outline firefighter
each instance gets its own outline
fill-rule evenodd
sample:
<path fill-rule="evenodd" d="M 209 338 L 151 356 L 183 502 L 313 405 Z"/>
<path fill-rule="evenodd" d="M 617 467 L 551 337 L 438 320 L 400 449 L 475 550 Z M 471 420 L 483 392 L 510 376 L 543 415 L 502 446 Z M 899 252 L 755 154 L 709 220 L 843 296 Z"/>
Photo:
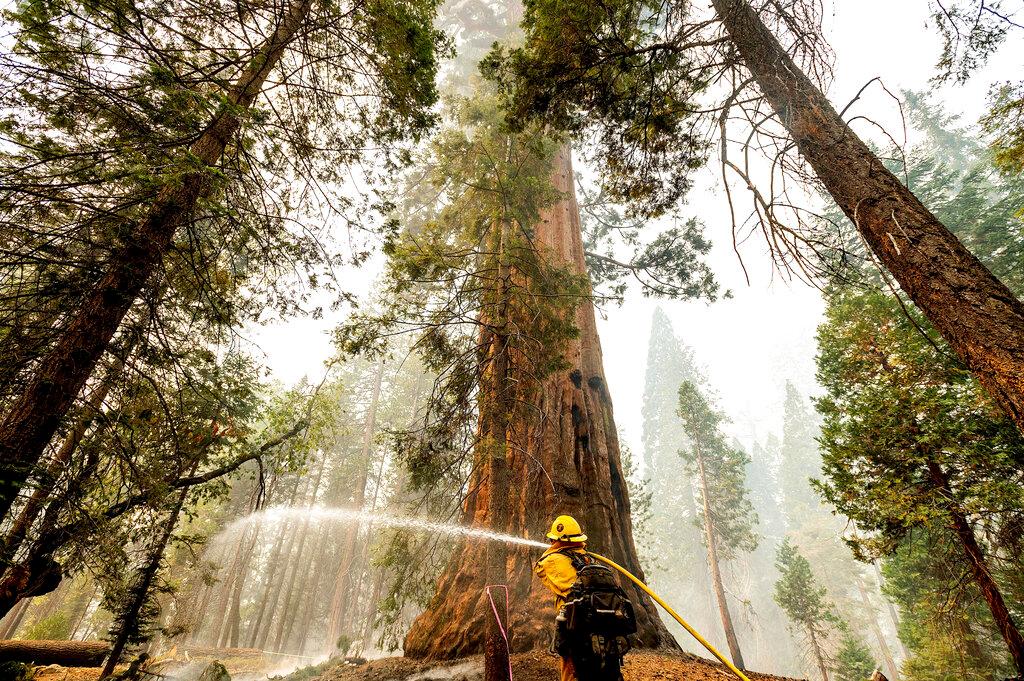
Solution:
<path fill-rule="evenodd" d="M 587 538 L 578 522 L 572 516 L 562 515 L 554 520 L 546 536 L 551 545 L 536 563 L 534 569 L 544 585 L 555 595 L 555 612 L 561 614 L 567 595 L 577 578 L 578 566 L 592 562 L 585 550 Z M 559 650 L 561 657 L 561 681 L 576 681 L 577 677 L 572 657 Z"/>

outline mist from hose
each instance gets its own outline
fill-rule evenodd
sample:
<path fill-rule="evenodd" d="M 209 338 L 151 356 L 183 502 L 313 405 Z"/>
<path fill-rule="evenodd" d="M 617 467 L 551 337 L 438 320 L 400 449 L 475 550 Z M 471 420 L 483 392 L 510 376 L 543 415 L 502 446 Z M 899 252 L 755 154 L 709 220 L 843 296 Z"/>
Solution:
<path fill-rule="evenodd" d="M 219 536 L 230 535 L 254 525 L 265 527 L 290 521 L 345 524 L 358 523 L 379 528 L 406 529 L 440 535 L 501 542 L 512 545 L 540 548 L 547 548 L 548 544 L 528 538 L 494 532 L 480 528 L 433 521 L 415 517 L 387 515 L 372 511 L 340 508 L 320 508 L 270 507 L 233 521 L 224 528 Z"/>

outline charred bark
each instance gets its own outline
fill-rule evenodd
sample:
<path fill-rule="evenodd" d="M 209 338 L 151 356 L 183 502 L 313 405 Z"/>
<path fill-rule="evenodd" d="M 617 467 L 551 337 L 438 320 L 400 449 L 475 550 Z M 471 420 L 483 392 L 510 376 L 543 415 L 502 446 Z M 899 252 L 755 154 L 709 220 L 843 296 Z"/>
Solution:
<path fill-rule="evenodd" d="M 530 424 L 510 423 L 515 445 L 508 454 L 509 481 L 507 499 L 511 511 L 505 531 L 522 536 L 535 535 L 559 514 L 571 514 L 581 521 L 595 551 L 605 554 L 643 579 L 634 544 L 629 499 L 621 464 L 611 401 L 605 381 L 593 303 L 583 299 L 575 312 L 579 337 L 565 343 L 562 352 L 569 369 L 545 378 L 533 406 L 540 417 Z M 453 658 L 482 652 L 487 616 L 493 618 L 485 594 L 485 548 L 476 542 L 462 542 L 439 581 L 437 593 L 425 612 L 415 621 L 405 640 L 405 653 L 412 657 Z M 515 632 L 511 642 L 514 652 L 545 646 L 554 619 L 551 594 L 534 578 L 532 567 L 537 557 L 531 550 L 517 547 L 508 550 L 508 582 L 511 598 L 510 623 Z M 568 266 L 581 275 L 586 273 L 570 153 L 565 147 L 558 154 L 552 176 L 555 187 L 565 198 L 545 211 L 533 237 L 555 264 Z M 652 600 L 628 583 L 625 588 L 636 606 L 639 627 L 638 640 L 643 647 L 679 648 L 659 618 Z M 486 525 L 491 495 L 486 466 L 479 466 L 469 486 L 474 492 L 464 501 L 463 524 Z"/>
<path fill-rule="evenodd" d="M 1024 305 L 917 199 L 850 128 L 820 90 L 804 74 L 746 0 L 713 0 L 713 5 L 739 55 L 801 153 L 829 193 L 860 232 L 870 249 L 973 373 L 1020 428 L 1024 431 Z"/>
<path fill-rule="evenodd" d="M 4 519 L 28 476 L 32 473 L 62 420 L 81 391 L 132 305 L 161 263 L 178 228 L 191 216 L 199 200 L 213 192 L 216 165 L 243 122 L 238 111 L 249 109 L 287 47 L 299 33 L 313 0 L 296 0 L 289 5 L 279 24 L 226 94 L 226 102 L 188 151 L 200 169 L 176 177 L 159 190 L 145 217 L 133 227 L 123 244 L 112 250 L 104 273 L 49 351 L 43 356 L 28 383 L 0 422 L 0 520 Z"/>

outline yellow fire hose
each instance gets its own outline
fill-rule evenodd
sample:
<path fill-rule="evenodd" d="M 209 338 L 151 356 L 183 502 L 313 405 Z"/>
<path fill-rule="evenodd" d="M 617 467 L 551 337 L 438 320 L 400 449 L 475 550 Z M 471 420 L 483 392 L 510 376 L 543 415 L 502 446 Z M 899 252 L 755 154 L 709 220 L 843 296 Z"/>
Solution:
<path fill-rule="evenodd" d="M 654 600 L 716 658 L 733 672 L 741 681 L 751 681 L 746 675 L 720 653 L 664 601 L 645 584 L 624 568 L 608 558 L 587 550 L 587 554 L 620 572 L 645 592 Z"/>

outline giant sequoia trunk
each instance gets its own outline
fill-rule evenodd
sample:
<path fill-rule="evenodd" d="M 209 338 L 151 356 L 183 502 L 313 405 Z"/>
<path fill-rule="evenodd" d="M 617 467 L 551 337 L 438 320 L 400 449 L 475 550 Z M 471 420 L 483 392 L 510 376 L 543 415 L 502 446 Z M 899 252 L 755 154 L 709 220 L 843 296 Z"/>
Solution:
<path fill-rule="evenodd" d="M 504 530 L 515 535 L 540 536 L 553 517 L 563 513 L 577 516 L 591 540 L 589 545 L 643 578 L 633 541 L 629 499 L 621 464 L 611 401 L 605 381 L 593 305 L 584 299 L 575 314 L 580 338 L 566 343 L 563 352 L 569 368 L 545 379 L 536 399 L 537 418 L 530 423 L 509 424 L 513 444 L 507 456 L 509 483 L 506 499 L 511 512 Z M 468 541 L 461 543 L 439 582 L 437 591 L 427 610 L 415 621 L 405 641 L 405 653 L 412 657 L 451 658 L 481 652 L 488 619 L 494 617 L 484 592 L 486 547 L 480 542 Z M 538 551 L 517 547 L 508 549 L 507 570 L 511 599 L 512 648 L 519 651 L 545 646 L 554 619 L 553 596 L 535 579 L 532 570 Z M 564 147 L 557 157 L 552 181 L 566 197 L 546 211 L 536 230 L 535 240 L 557 263 L 585 273 L 580 223 L 569 150 Z M 649 647 L 678 647 L 658 617 L 653 602 L 630 584 L 627 589 L 637 608 L 640 644 Z M 477 465 L 470 496 L 465 500 L 463 523 L 487 526 L 492 487 L 486 475 L 487 465 Z"/>
<path fill-rule="evenodd" d="M 1024 431 L 1024 305 L 918 200 L 847 125 L 828 100 L 795 63 L 745 0 L 713 0 L 713 5 L 739 55 L 801 153 L 836 202 L 861 233 L 871 250 L 974 374 L 1020 427 Z"/>
<path fill-rule="evenodd" d="M 226 102 L 188 151 L 199 169 L 176 176 L 159 190 L 146 216 L 133 227 L 121 246 L 112 250 L 104 273 L 48 353 L 39 362 L 31 379 L 0 422 L 0 521 L 4 517 L 56 431 L 60 423 L 89 378 L 132 305 L 161 262 L 179 226 L 189 218 L 198 202 L 212 191 L 214 168 L 242 124 L 238 111 L 251 107 L 270 73 L 301 28 L 312 5 L 312 0 L 295 0 L 288 7 L 281 21 L 226 94 Z"/>

